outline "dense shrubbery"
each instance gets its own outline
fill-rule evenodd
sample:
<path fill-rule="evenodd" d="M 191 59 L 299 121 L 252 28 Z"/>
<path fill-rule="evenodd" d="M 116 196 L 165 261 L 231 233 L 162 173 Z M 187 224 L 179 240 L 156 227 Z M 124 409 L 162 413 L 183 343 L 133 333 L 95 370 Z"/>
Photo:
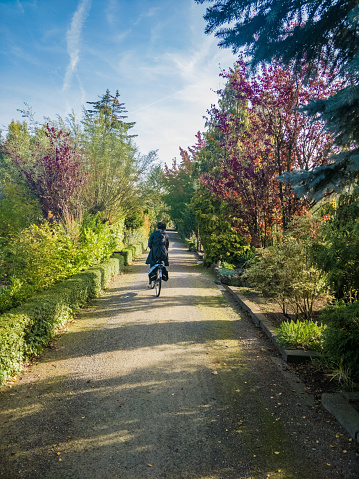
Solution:
<path fill-rule="evenodd" d="M 32 293 L 44 289 L 57 282 L 67 278 L 87 268 L 93 264 L 97 264 L 109 258 L 114 250 L 120 250 L 123 246 L 123 228 L 119 223 L 116 227 L 110 227 L 107 223 L 103 223 L 98 215 L 84 219 L 81 224 L 73 225 L 71 232 L 65 230 L 61 225 L 44 222 L 39 226 L 33 225 L 12 236 L 12 242 L 3 247 L 4 260 L 3 265 L 3 277 L 10 278 L 11 284 L 0 291 L 0 312 L 3 312 L 19 304 Z"/>
<path fill-rule="evenodd" d="M 331 203 L 331 209 L 326 208 L 330 213 L 328 221 L 323 224 L 318 233 L 317 241 L 313 242 L 312 252 L 312 256 L 318 267 L 325 271 L 327 275 L 329 283 L 337 299 L 343 299 L 346 301 L 351 301 L 355 299 L 359 291 L 359 199 L 358 195 L 352 195 L 344 194 L 336 201 Z"/>
<path fill-rule="evenodd" d="M 228 218 L 230 207 L 227 203 L 217 200 L 214 195 L 202 192 L 192 198 L 191 204 L 191 208 L 194 213 L 204 251 L 204 261 L 206 265 L 225 261 L 231 263 L 238 264 L 243 256 L 250 248 L 247 240 L 233 228 L 231 223 Z"/>
<path fill-rule="evenodd" d="M 191 251 L 192 250 L 196 250 L 198 246 L 197 243 L 197 239 L 195 235 L 194 234 L 188 238 L 184 238 L 184 242 L 186 247 Z"/>
<path fill-rule="evenodd" d="M 263 294 L 276 300 L 281 306 L 283 313 L 287 313 L 288 309 L 306 319 L 311 319 L 315 300 L 329 300 L 329 293 L 325 274 L 313 266 L 308 255 L 308 245 L 297 238 L 286 235 L 282 242 L 265 249 L 261 249 L 256 252 L 256 258 L 244 275 L 247 281 L 252 285 L 260 289 Z"/>
<path fill-rule="evenodd" d="M 41 208 L 38 199 L 31 196 L 27 190 L 22 186 L 13 183 L 5 184 L 5 185 L 2 191 L 4 197 L 0 202 L 0 232 L 1 230 L 0 244 L 5 244 L 11 241 L 12 236 L 17 234 L 24 229 L 28 227 L 32 224 L 36 224 L 42 216 Z"/>
<path fill-rule="evenodd" d="M 346 375 L 352 378 L 359 384 L 359 302 L 348 304 L 342 302 L 327 307 L 322 314 L 323 321 L 325 321 L 326 327 L 324 333 L 323 352 L 326 358 L 333 364 L 335 369 L 341 368 L 346 371 Z"/>

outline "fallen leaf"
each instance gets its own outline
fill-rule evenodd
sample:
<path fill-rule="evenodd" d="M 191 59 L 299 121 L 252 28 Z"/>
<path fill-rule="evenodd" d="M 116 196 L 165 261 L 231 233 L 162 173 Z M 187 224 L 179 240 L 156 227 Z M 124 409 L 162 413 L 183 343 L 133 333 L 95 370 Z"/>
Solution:
<path fill-rule="evenodd" d="M 147 464 L 148 467 L 153 467 L 152 464 Z"/>
<path fill-rule="evenodd" d="M 216 360 L 211 363 L 215 364 L 220 364 L 220 361 L 218 360 Z"/>
<path fill-rule="evenodd" d="M 219 373 L 216 371 L 212 371 L 212 372 L 213 375 L 217 375 Z"/>
<path fill-rule="evenodd" d="M 274 451 L 274 455 L 275 454 L 277 455 L 281 453 L 277 451 Z"/>

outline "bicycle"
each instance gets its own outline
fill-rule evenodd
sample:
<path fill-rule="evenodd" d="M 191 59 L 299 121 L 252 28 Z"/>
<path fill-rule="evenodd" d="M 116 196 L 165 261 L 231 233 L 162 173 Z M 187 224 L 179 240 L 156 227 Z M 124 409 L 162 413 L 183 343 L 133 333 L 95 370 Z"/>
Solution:
<path fill-rule="evenodd" d="M 156 277 L 155 279 L 151 281 L 151 289 L 155 289 L 156 298 L 157 297 L 161 296 L 160 295 L 162 283 L 162 271 L 164 267 L 164 262 L 162 261 L 160 262 L 155 265 L 150 269 L 156 269 Z"/>

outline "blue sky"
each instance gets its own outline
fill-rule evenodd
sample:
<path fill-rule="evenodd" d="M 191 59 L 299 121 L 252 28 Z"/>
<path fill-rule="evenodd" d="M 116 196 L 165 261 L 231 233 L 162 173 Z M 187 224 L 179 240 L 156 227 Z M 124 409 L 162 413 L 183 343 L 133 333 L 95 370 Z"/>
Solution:
<path fill-rule="evenodd" d="M 173 157 L 179 158 L 179 146 L 186 148 L 194 144 L 196 131 L 204 129 L 203 115 L 217 97 L 214 92 L 221 84 L 220 67 L 227 69 L 237 60 L 230 50 L 218 49 L 216 38 L 204 34 L 205 22 L 203 18 L 205 7 L 188 0 L 0 0 L 0 128 L 4 131 L 12 119 L 22 121 L 21 114 L 16 110 L 24 108 L 24 102 L 31 106 L 37 120 L 42 123 L 44 117 L 55 118 L 57 114 L 64 117 L 73 109 L 80 118 L 82 107 L 88 101 L 95 101 L 108 89 L 114 94 L 118 89 L 128 112 L 128 120 L 137 122 L 133 132 L 139 136 L 134 140 L 142 154 L 158 148 L 160 160 L 170 164 Z"/>

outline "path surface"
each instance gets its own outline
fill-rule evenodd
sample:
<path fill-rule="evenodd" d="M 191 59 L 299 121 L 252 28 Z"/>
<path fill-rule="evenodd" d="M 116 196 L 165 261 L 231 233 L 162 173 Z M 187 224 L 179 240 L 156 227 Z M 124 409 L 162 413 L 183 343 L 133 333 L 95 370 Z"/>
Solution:
<path fill-rule="evenodd" d="M 359 477 L 354 447 L 346 433 L 319 407 L 305 404 L 270 357 L 274 355 L 269 344 L 251 324 L 235 310 L 207 272 L 203 270 L 177 240 L 176 233 L 170 232 L 170 280 L 164 285 L 160 298 L 154 298 L 154 292 L 146 289 L 147 277 L 144 255 L 115 280 L 105 294 L 85 310 L 49 351 L 9 388 L 2 388 L 0 395 L 0 478 L 138 479 L 153 478 L 239 479 L 244 478 L 353 479 Z"/>

